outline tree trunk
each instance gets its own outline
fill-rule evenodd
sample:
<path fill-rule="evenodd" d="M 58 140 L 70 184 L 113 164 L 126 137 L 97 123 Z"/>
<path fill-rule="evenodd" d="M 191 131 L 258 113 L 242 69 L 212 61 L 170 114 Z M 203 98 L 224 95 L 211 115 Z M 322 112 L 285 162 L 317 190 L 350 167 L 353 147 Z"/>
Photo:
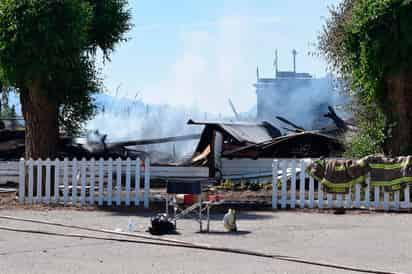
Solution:
<path fill-rule="evenodd" d="M 386 77 L 385 82 L 385 93 L 387 94 L 388 102 L 386 109 L 387 116 L 393 121 L 395 122 L 392 128 L 391 135 L 385 146 L 386 153 L 393 156 L 405 155 L 412 153 L 412 73 L 404 71 L 398 74 Z"/>
<path fill-rule="evenodd" d="M 25 121 L 25 155 L 26 159 L 30 158 L 37 159 L 41 159 L 54 158 L 56 155 L 59 134 L 58 119 L 58 109 L 57 104 L 50 100 L 47 96 L 41 89 L 39 84 L 33 84 L 28 89 L 20 91 L 20 98 L 22 106 L 22 111 Z"/>

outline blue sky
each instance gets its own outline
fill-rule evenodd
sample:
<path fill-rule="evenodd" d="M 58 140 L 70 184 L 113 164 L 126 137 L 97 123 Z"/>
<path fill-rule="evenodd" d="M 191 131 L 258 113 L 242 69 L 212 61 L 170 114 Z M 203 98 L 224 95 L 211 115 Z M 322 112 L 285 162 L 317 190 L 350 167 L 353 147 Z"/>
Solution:
<path fill-rule="evenodd" d="M 247 111 L 252 108 L 256 101 L 253 85 L 256 79 L 256 66 L 259 66 L 261 77 L 272 77 L 274 50 L 279 49 L 279 65 L 282 70 L 292 69 L 291 49 L 296 48 L 299 53 L 297 64 L 298 71 L 312 73 L 317 76 L 325 75 L 325 65 L 322 59 L 308 56 L 308 52 L 316 49 L 313 45 L 328 13 L 327 7 L 341 1 L 337 0 L 211 0 L 204 1 L 189 0 L 128 0 L 132 10 L 134 28 L 128 35 L 130 41 L 117 47 L 111 62 L 103 67 L 104 82 L 108 93 L 124 97 L 140 98 L 149 103 L 183 105 L 214 113 L 231 113 L 227 100 L 231 98 L 239 111 Z"/>

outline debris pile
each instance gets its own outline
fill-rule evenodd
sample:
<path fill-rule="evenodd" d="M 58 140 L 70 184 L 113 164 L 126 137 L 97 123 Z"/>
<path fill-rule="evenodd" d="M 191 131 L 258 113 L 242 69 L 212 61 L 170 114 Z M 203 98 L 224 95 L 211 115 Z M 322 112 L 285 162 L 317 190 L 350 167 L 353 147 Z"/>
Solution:
<path fill-rule="evenodd" d="M 130 140 L 122 142 L 107 142 L 107 135 L 101 135 L 96 132 L 84 138 L 77 138 L 65 135 L 63 132 L 60 137 L 57 157 L 60 159 L 68 158 L 89 159 L 93 158 L 98 159 L 102 158 L 107 159 L 111 158 L 115 159 L 119 158 L 124 159 L 129 158 L 133 159 L 150 157 L 152 163 L 169 163 L 173 161 L 173 155 L 164 152 L 139 150 L 137 146 L 156 144 L 171 142 L 178 142 L 197 139 L 201 136 L 195 134 L 182 136 L 145 140 Z M 0 129 L 0 160 L 5 161 L 17 160 L 24 157 L 25 145 L 25 129 L 21 128 L 6 128 Z"/>
<path fill-rule="evenodd" d="M 267 158 L 302 158 L 333 157 L 340 156 L 344 150 L 343 137 L 346 132 L 356 130 L 355 126 L 339 117 L 331 106 L 324 116 L 330 119 L 333 123 L 316 130 L 307 130 L 303 127 L 280 116 L 276 117 L 281 124 L 279 128 L 268 122 L 254 123 L 216 121 L 218 122 L 189 120 L 187 124 L 204 126 L 202 133 L 182 136 L 145 140 L 129 140 L 121 142 L 107 142 L 107 135 L 102 135 L 96 132 L 84 138 L 75 138 L 61 134 L 58 152 L 58 158 L 99 159 L 120 158 L 124 159 L 129 157 L 133 159 L 149 157 L 153 164 L 164 165 L 202 166 L 210 168 L 210 177 L 214 177 L 216 172 L 219 168 L 221 158 L 233 159 L 244 158 L 254 159 Z M 5 127 L 0 130 L 0 160 L 16 160 L 24 156 L 25 138 L 24 129 L 20 127 L 16 128 Z M 145 145 L 181 142 L 191 140 L 200 140 L 191 158 L 178 160 L 173 153 L 142 149 Z"/>
<path fill-rule="evenodd" d="M 340 157 L 344 151 L 343 139 L 346 132 L 350 130 L 356 130 L 356 127 L 340 118 L 336 113 L 332 107 L 328 107 L 329 112 L 324 115 L 324 117 L 330 118 L 333 123 L 316 130 L 306 130 L 302 127 L 280 116 L 275 118 L 283 124 L 280 128 L 288 133 L 282 135 L 281 130 L 268 122 L 256 123 L 230 122 L 219 121 L 217 122 L 202 122 L 189 120 L 188 124 L 193 125 L 203 125 L 204 127 L 201 137 L 192 159 L 192 164 L 198 166 L 208 166 L 211 171 L 211 175 L 214 176 L 219 167 L 220 158 L 235 159 L 247 158 L 252 159 L 297 158 Z"/>

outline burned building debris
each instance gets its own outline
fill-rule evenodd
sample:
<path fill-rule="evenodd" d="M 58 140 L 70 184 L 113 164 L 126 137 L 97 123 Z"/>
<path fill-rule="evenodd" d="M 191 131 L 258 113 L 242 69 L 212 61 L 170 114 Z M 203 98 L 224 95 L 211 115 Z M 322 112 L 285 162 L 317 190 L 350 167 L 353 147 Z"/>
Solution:
<path fill-rule="evenodd" d="M 298 158 L 307 157 L 338 156 L 343 150 L 341 135 L 353 127 L 337 115 L 331 106 L 328 113 L 324 116 L 329 118 L 335 123 L 330 126 L 316 130 L 308 130 L 282 117 L 277 117 L 285 126 L 280 128 L 286 130 L 287 134 L 283 136 L 281 130 L 268 122 L 257 123 L 212 121 L 197 121 L 189 120 L 188 124 L 204 126 L 202 133 L 182 136 L 143 140 L 128 140 L 121 142 L 107 142 L 107 135 L 94 134 L 93 138 L 72 138 L 63 134 L 60 138 L 58 153 L 58 158 L 84 158 L 88 159 L 95 158 L 125 158 L 129 157 L 133 159 L 142 158 L 149 156 L 155 164 L 168 164 L 202 166 L 208 166 L 213 169 L 218 163 L 219 157 L 234 158 L 268 158 L 285 157 Z M 14 129 L 0 129 L 0 158 L 4 160 L 15 160 L 24 156 L 24 128 Z M 142 149 L 145 145 L 181 142 L 189 140 L 199 140 L 198 144 L 191 159 L 177 161 L 173 158 L 171 153 Z"/>
<path fill-rule="evenodd" d="M 268 122 L 253 123 L 249 122 L 203 121 L 188 120 L 188 125 L 203 126 L 202 134 L 194 134 L 182 136 L 141 140 L 127 140 L 120 142 L 110 142 L 107 135 L 102 135 L 97 132 L 81 138 L 75 138 L 62 134 L 59 141 L 58 158 L 97 159 L 116 159 L 121 158 L 142 159 L 149 158 L 154 168 L 169 168 L 169 171 L 153 177 L 160 182 L 173 175 L 180 179 L 189 177 L 194 180 L 194 173 L 198 177 L 220 181 L 228 179 L 233 180 L 270 180 L 273 159 L 280 158 L 312 158 L 333 156 L 338 158 L 344 150 L 342 139 L 346 132 L 352 129 L 354 125 L 349 124 L 338 116 L 333 109 L 329 107 L 329 112 L 325 115 L 332 120 L 331 126 L 314 130 L 307 130 L 299 124 L 282 117 L 277 118 L 285 125 L 279 128 Z M 8 129 L 0 130 L 0 160 L 17 160 L 24 156 L 25 140 L 24 128 L 14 130 Z M 158 144 L 182 142 L 198 140 L 193 154 L 186 158 L 179 158 L 173 157 L 173 152 L 156 150 Z M 283 134 L 280 128 L 287 129 Z M 156 146 L 150 148 L 151 144 Z"/>
<path fill-rule="evenodd" d="M 197 165 L 208 166 L 213 169 L 216 165 L 210 163 L 213 163 L 215 159 L 220 158 L 221 154 L 225 151 L 236 149 L 249 145 L 257 144 L 269 141 L 277 137 L 281 136 L 281 132 L 275 127 L 269 123 L 265 122 L 261 123 L 240 123 L 222 122 L 198 121 L 189 120 L 188 125 L 203 125 L 204 128 L 192 159 L 192 164 Z"/>
<path fill-rule="evenodd" d="M 167 153 L 153 150 L 141 150 L 138 146 L 157 144 L 172 142 L 178 142 L 199 139 L 200 135 L 195 134 L 173 137 L 155 139 L 139 140 L 131 140 L 120 142 L 107 142 L 107 135 L 94 134 L 93 138 L 86 137 L 82 138 L 77 138 L 66 135 L 62 133 L 59 140 L 57 158 L 62 159 L 66 158 L 89 159 L 93 158 L 98 159 L 102 158 L 107 159 L 111 158 L 115 159 L 119 158 L 124 159 L 128 158 L 135 159 L 139 158 L 142 159 L 149 157 L 153 164 L 171 163 L 174 159 L 171 153 Z M 0 159 L 6 161 L 17 160 L 24 157 L 25 145 L 25 132 L 23 128 L 13 129 L 8 128 L 0 130 Z"/>
<path fill-rule="evenodd" d="M 338 138 L 313 131 L 306 131 L 304 132 L 294 133 L 279 137 L 269 141 L 254 145 L 246 146 L 235 150 L 225 151 L 222 155 L 227 158 L 250 158 L 254 159 L 263 158 L 315 158 L 325 156 L 339 156 L 343 151 L 343 145 Z"/>
<path fill-rule="evenodd" d="M 207 157 L 212 155 L 213 148 L 220 150 L 222 156 L 229 158 L 250 158 L 254 159 L 261 158 L 300 158 L 311 157 L 334 156 L 339 156 L 343 151 L 343 145 L 341 140 L 335 136 L 326 134 L 321 131 L 303 131 L 295 133 L 291 133 L 286 135 L 276 135 L 269 139 L 260 142 L 246 141 L 239 142 L 238 139 L 223 128 L 216 126 L 211 128 L 210 123 L 204 130 L 198 146 L 192 159 L 193 164 L 206 164 L 211 160 Z M 215 138 L 213 143 L 213 137 L 208 139 L 208 136 L 224 136 Z M 235 127 L 238 124 L 230 124 L 231 127 Z M 219 141 L 223 143 L 220 146 L 218 143 Z"/>
<path fill-rule="evenodd" d="M 142 149 L 142 147 L 149 145 L 156 145 L 166 143 L 173 143 L 194 140 L 199 139 L 201 135 L 195 134 L 194 134 L 180 136 L 168 137 L 153 139 L 120 141 L 116 142 L 107 142 L 107 135 L 97 135 L 98 138 L 88 138 L 76 139 L 76 145 L 81 147 L 87 151 L 90 155 L 89 157 L 100 158 L 130 158 L 132 159 L 149 157 L 154 164 L 168 164 L 174 160 L 173 154 L 155 150 Z"/>
<path fill-rule="evenodd" d="M 282 117 L 276 118 L 288 127 L 282 127 L 287 133 L 283 135 L 279 129 L 268 122 L 258 123 L 208 122 L 198 122 L 191 120 L 187 124 L 194 125 L 203 125 L 204 127 L 201 137 L 192 159 L 192 165 L 209 167 L 210 175 L 213 178 L 221 169 L 221 162 L 222 158 L 229 159 L 251 159 L 300 158 L 337 157 L 341 156 L 344 151 L 343 139 L 346 132 L 354 128 L 338 116 L 332 107 L 329 107 L 329 112 L 324 116 L 334 121 L 331 125 L 327 127 L 314 130 L 308 130 Z"/>

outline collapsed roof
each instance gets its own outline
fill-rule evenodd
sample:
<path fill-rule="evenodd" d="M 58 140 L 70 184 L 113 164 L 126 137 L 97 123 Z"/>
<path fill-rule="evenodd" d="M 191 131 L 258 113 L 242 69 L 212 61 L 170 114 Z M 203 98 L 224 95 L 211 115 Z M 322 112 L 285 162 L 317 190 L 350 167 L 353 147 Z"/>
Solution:
<path fill-rule="evenodd" d="M 293 123 L 281 118 L 281 120 L 294 128 L 289 134 L 282 136 L 281 131 L 268 122 L 256 123 L 207 122 L 198 122 L 191 120 L 187 123 L 193 125 L 205 125 L 201 138 L 192 159 L 192 164 L 197 165 L 208 165 L 212 168 L 218 157 L 235 158 L 297 158 L 331 156 L 340 156 L 344 150 L 343 144 L 340 138 L 340 134 L 346 130 L 346 124 L 342 121 L 332 128 L 313 131 L 307 131 L 303 128 L 298 126 Z M 217 133 L 222 136 L 217 138 Z"/>
<path fill-rule="evenodd" d="M 272 140 L 258 144 L 241 147 L 233 150 L 223 152 L 222 156 L 229 158 L 237 158 L 248 157 L 256 159 L 257 158 L 271 158 L 275 157 L 284 158 L 300 158 L 313 157 L 315 158 L 325 156 L 337 156 L 342 153 L 344 148 L 343 145 L 339 139 L 335 137 L 315 131 L 306 131 L 287 135 L 272 139 Z"/>
<path fill-rule="evenodd" d="M 247 143 L 256 144 L 271 140 L 271 139 L 276 137 L 281 136 L 281 132 L 275 127 L 268 122 L 256 123 L 244 123 L 222 122 L 198 121 L 198 122 L 189 119 L 188 124 L 191 125 L 205 125 L 206 128 L 215 129 L 224 134 L 231 136 L 235 140 L 240 143 Z"/>
<path fill-rule="evenodd" d="M 209 165 L 211 158 L 215 157 L 214 154 L 246 146 L 255 145 L 271 141 L 274 138 L 281 136 L 281 131 L 268 122 L 256 123 L 238 123 L 218 121 L 214 122 L 206 121 L 197 121 L 189 120 L 188 125 L 201 125 L 205 126 L 198 144 L 192 159 L 192 165 Z"/>

